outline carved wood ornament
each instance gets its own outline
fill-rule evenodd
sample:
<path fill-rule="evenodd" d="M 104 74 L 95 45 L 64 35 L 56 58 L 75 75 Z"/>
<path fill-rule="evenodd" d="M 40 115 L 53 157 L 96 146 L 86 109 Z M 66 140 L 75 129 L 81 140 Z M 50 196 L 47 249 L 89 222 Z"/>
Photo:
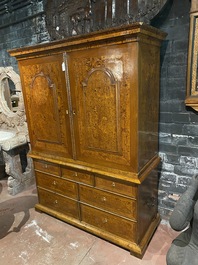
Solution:
<path fill-rule="evenodd" d="M 45 8 L 46 10 L 46 22 L 48 30 L 52 40 L 61 39 L 70 36 L 78 35 L 116 26 L 130 24 L 134 22 L 144 22 L 149 24 L 152 19 L 165 7 L 169 0 L 151 0 L 147 1 L 139 0 L 78 0 L 74 1 L 70 0 L 65 1 L 61 0 L 47 1 Z"/>

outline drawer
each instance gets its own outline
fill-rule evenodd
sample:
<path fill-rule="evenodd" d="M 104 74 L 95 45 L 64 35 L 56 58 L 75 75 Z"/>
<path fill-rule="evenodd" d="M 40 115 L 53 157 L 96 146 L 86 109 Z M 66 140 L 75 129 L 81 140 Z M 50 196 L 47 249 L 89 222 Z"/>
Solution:
<path fill-rule="evenodd" d="M 79 190 L 80 196 L 80 201 L 87 204 L 106 210 L 131 219 L 136 219 L 136 201 L 132 199 L 127 198 L 117 195 L 106 192 L 100 191 L 96 189 L 89 187 L 81 185 L 80 186 Z"/>
<path fill-rule="evenodd" d="M 70 179 L 77 182 L 86 184 L 91 185 L 93 186 L 94 180 L 94 176 L 91 174 L 86 173 L 82 172 L 78 172 L 70 170 L 66 168 L 62 168 L 62 177 L 65 178 Z"/>
<path fill-rule="evenodd" d="M 63 214 L 67 215 L 74 218 L 79 219 L 79 213 L 78 206 L 78 202 L 62 196 L 38 188 L 39 203 L 44 206 Z"/>
<path fill-rule="evenodd" d="M 43 171 L 44 172 L 55 175 L 60 176 L 60 166 L 55 164 L 52 164 L 44 162 L 38 161 L 34 161 L 34 166 L 35 170 Z"/>
<path fill-rule="evenodd" d="M 82 221 L 89 224 L 99 228 L 113 234 L 125 239 L 132 241 L 135 241 L 136 235 L 136 222 L 130 221 L 124 219 L 102 211 L 90 207 L 85 205 L 81 205 L 81 215 Z"/>
<path fill-rule="evenodd" d="M 124 195 L 136 198 L 137 194 L 137 188 L 135 185 L 131 184 L 126 184 L 116 181 L 118 180 L 113 180 L 113 181 L 109 179 L 101 178 L 103 177 L 96 176 L 95 179 L 95 186 L 98 188 L 113 192 Z"/>
<path fill-rule="evenodd" d="M 76 199 L 78 198 L 77 188 L 77 184 L 73 182 L 68 181 L 64 179 L 59 178 L 54 176 L 48 175 L 46 173 L 40 172 L 36 172 L 35 171 L 36 175 L 37 186 L 47 189 L 65 196 L 67 196 L 71 198 Z"/>

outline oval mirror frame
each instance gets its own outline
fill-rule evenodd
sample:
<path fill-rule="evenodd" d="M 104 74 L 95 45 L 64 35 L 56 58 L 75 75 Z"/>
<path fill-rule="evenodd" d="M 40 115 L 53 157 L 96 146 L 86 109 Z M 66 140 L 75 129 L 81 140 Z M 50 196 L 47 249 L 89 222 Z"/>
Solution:
<path fill-rule="evenodd" d="M 18 114 L 24 111 L 24 107 L 22 91 L 21 86 L 20 76 L 14 71 L 12 67 L 0 67 L 0 112 L 4 114 L 5 116 L 9 117 L 13 117 L 18 116 Z M 5 81 L 6 79 L 11 81 L 14 84 L 15 88 L 15 92 L 18 100 L 18 104 L 17 109 L 16 108 L 14 112 L 10 106 L 8 106 L 8 103 L 5 97 Z M 9 82 L 7 82 L 8 84 L 9 87 Z M 11 103 L 11 99 L 10 97 L 10 101 Z"/>

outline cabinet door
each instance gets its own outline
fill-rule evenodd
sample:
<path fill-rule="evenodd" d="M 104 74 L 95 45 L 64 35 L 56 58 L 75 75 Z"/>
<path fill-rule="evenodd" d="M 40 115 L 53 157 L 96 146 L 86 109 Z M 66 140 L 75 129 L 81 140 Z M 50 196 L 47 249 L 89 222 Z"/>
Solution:
<path fill-rule="evenodd" d="M 67 104 L 66 86 L 64 73 L 61 67 L 63 59 L 61 55 L 52 55 L 49 56 L 25 60 L 19 62 L 20 71 L 22 79 L 22 84 L 29 128 L 30 139 L 31 141 L 32 151 L 42 152 L 42 154 L 49 154 L 53 156 L 59 156 L 70 157 L 71 152 L 68 115 L 66 114 Z"/>
<path fill-rule="evenodd" d="M 136 45 L 117 45 L 90 49 L 68 53 L 67 56 L 72 100 L 73 116 L 76 138 L 76 155 L 77 159 L 88 162 L 101 165 L 124 169 L 134 167 L 136 158 L 137 142 L 136 136 L 137 128 L 137 117 L 136 112 L 137 106 L 136 95 L 137 91 L 136 58 Z M 131 96 L 131 86 L 133 86 L 133 96 Z"/>

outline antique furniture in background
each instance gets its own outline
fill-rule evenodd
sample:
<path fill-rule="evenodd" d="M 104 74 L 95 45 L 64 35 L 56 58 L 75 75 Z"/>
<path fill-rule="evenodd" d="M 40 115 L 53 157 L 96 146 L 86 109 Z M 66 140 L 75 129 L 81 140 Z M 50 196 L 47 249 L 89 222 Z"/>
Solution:
<path fill-rule="evenodd" d="M 45 8 L 46 18 L 46 22 L 47 28 L 52 40 L 56 40 L 64 38 L 70 36 L 79 35 L 107 28 L 124 25 L 130 24 L 136 22 L 143 22 L 149 24 L 152 19 L 161 13 L 172 0 L 152 0 L 148 1 L 140 0 L 75 0 L 77 1 L 69 0 L 52 0 L 46 2 Z"/>
<path fill-rule="evenodd" d="M 198 111 L 198 70 L 197 72 L 198 66 L 198 4 L 197 0 L 192 0 L 191 6 L 190 19 L 190 28 L 189 41 L 188 60 L 187 81 L 187 93 L 185 102 L 186 106 L 191 106 L 194 110 Z"/>
<path fill-rule="evenodd" d="M 39 200 L 36 208 L 60 219 L 130 250 L 135 256 L 142 257 L 160 219 L 157 212 L 158 180 L 157 168 L 160 161 L 158 154 L 158 129 L 160 46 L 165 34 L 158 30 L 142 23 L 135 23 L 130 25 L 74 37 L 30 47 L 21 48 L 10 51 L 11 55 L 16 57 L 18 61 L 22 83 L 32 150 L 30 155 L 34 161 Z"/>
<path fill-rule="evenodd" d="M 35 180 L 33 172 L 33 166 L 32 159 L 26 156 L 29 150 L 29 138 L 27 125 L 24 104 L 21 88 L 20 76 L 14 71 L 12 67 L 0 67 L 0 141 L 1 151 L 3 155 L 2 159 L 5 164 L 5 170 L 8 177 L 8 190 L 9 194 L 14 195 L 20 192 L 25 188 L 31 185 Z"/>

